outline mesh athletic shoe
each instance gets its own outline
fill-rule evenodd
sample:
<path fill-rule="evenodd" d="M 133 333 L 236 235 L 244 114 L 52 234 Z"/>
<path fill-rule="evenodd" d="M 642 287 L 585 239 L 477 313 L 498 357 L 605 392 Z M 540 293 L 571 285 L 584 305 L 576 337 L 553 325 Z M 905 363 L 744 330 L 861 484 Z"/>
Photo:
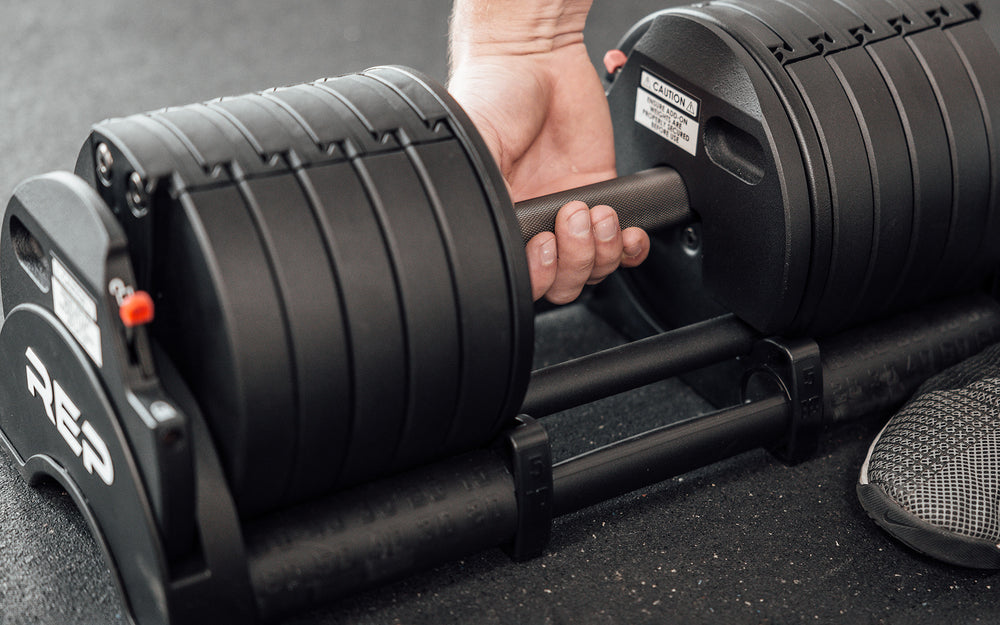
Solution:
<path fill-rule="evenodd" d="M 862 504 L 870 516 L 890 534 L 920 552 L 949 563 L 976 568 L 1000 568 L 1000 348 L 1000 343 L 927 381 L 901 411 L 892 417 L 873 443 L 863 465 L 857 490 Z"/>

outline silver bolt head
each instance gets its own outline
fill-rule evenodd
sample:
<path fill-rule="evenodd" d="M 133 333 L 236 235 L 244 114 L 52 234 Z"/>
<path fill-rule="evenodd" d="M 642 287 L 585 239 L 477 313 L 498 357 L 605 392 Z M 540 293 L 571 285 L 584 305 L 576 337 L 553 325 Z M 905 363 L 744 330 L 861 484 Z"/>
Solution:
<path fill-rule="evenodd" d="M 114 159 L 110 150 L 105 143 L 100 143 L 96 149 L 95 158 L 95 167 L 97 176 L 102 185 L 106 187 L 110 187 L 112 183 L 112 171 L 114 163 Z"/>
<path fill-rule="evenodd" d="M 126 202 L 133 215 L 138 218 L 147 215 L 149 208 L 149 196 L 144 182 L 141 176 L 137 172 L 133 172 L 129 177 L 128 188 L 126 194 Z"/>

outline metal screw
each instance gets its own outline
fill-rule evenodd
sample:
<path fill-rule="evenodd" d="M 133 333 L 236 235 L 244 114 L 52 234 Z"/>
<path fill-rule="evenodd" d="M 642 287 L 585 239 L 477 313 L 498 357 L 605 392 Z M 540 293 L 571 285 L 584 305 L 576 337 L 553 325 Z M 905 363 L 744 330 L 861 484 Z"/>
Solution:
<path fill-rule="evenodd" d="M 149 209 L 149 197 L 144 182 L 141 177 L 137 172 L 133 172 L 129 177 L 128 188 L 126 195 L 126 201 L 128 206 L 135 217 L 140 218 L 146 215 Z"/>
<path fill-rule="evenodd" d="M 700 253 L 702 243 L 699 230 L 694 226 L 689 226 L 682 232 L 682 244 L 686 253 L 693 256 Z"/>
<path fill-rule="evenodd" d="M 114 164 L 114 160 L 111 151 L 105 143 L 102 143 L 97 146 L 95 157 L 96 165 L 96 174 L 101 183 L 106 187 L 112 186 L 112 169 Z"/>

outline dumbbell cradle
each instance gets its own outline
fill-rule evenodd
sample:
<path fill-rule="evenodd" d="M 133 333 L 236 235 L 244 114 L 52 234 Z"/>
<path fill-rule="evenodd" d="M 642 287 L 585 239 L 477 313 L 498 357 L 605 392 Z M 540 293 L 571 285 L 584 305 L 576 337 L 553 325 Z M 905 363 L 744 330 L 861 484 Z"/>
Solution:
<path fill-rule="evenodd" d="M 396 67 L 101 122 L 80 152 L 76 176 L 52 173 L 22 183 L 7 206 L 0 236 L 1 351 L 12 365 L 0 372 L 0 435 L 27 479 L 51 475 L 73 495 L 109 558 L 132 616 L 141 623 L 269 620 L 482 549 L 505 544 L 517 559 L 538 555 L 547 543 L 552 518 L 752 448 L 766 447 L 792 463 L 809 458 L 825 423 L 882 413 L 898 405 L 923 379 L 1000 338 L 1000 306 L 977 289 L 996 269 L 1000 161 L 996 51 L 982 29 L 976 5 L 727 1 L 659 13 L 638 24 L 621 45 L 630 57 L 609 90 L 620 167 L 622 178 L 512 206 L 499 171 L 470 121 L 442 87 L 413 70 Z M 556 209 L 572 198 L 615 206 L 623 223 L 654 230 L 654 256 L 624 281 L 644 317 L 660 328 L 681 317 L 698 322 L 584 358 L 530 373 L 533 313 L 522 242 L 552 225 Z M 743 366 L 742 403 L 553 464 L 541 416 L 737 357 Z M 126 296 L 147 290 L 157 305 L 155 322 L 135 325 L 120 319 Z M 668 302 L 669 272 L 704 274 L 705 287 Z M 679 227 L 697 224 L 704 245 L 677 252 Z M 705 320 L 706 299 L 725 314 Z"/>

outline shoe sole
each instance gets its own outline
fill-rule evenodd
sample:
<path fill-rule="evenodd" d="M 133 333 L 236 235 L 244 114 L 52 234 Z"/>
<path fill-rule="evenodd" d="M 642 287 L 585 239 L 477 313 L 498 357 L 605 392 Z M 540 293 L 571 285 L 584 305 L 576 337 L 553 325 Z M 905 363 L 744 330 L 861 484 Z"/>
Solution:
<path fill-rule="evenodd" d="M 896 502 L 882 487 L 869 483 L 868 470 L 871 454 L 882 435 L 881 431 L 870 447 L 864 462 L 856 489 L 860 502 L 870 518 L 892 536 L 917 552 L 947 563 L 970 568 L 985 569 L 1000 569 L 1000 546 L 994 542 L 960 535 L 929 523 L 917 517 Z"/>

